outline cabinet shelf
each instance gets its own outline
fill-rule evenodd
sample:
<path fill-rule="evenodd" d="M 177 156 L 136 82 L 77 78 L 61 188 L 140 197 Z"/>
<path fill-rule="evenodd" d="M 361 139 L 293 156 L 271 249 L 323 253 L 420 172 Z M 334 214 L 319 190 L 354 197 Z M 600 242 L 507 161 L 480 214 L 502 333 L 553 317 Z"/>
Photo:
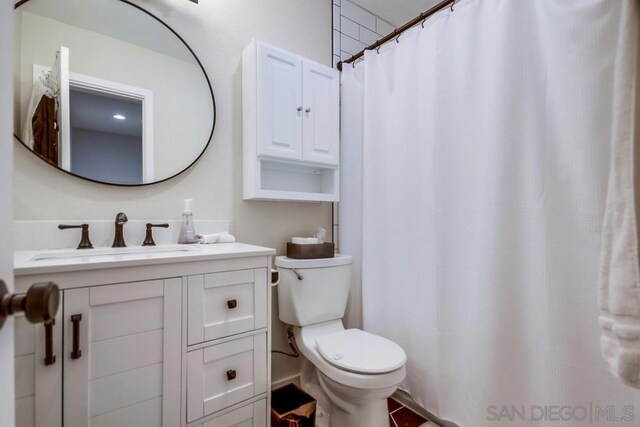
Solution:
<path fill-rule="evenodd" d="M 338 170 L 334 167 L 322 166 L 266 159 L 258 159 L 255 166 L 259 168 L 256 172 L 259 182 L 255 188 L 245 189 L 245 198 L 261 200 L 318 201 L 338 201 Z"/>

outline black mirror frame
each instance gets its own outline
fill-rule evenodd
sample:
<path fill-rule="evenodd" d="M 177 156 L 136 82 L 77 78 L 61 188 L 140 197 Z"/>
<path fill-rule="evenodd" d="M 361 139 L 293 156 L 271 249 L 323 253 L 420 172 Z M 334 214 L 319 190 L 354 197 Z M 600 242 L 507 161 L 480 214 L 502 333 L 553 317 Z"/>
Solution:
<path fill-rule="evenodd" d="M 124 187 L 139 187 L 148 186 L 161 183 L 172 179 L 185 172 L 197 163 L 203 155 L 211 143 L 216 123 L 217 115 L 215 98 L 210 80 L 200 60 L 193 50 L 179 34 L 165 22 L 147 10 L 127 0 L 113 0 L 124 3 L 146 14 L 161 24 L 170 31 L 180 40 L 193 56 L 201 70 L 205 78 L 211 96 L 213 117 L 211 130 L 206 144 L 196 158 L 190 164 L 180 171 L 173 175 L 166 178 L 149 183 L 133 184 L 123 184 L 100 181 L 85 177 L 63 169 L 54 165 L 35 153 L 26 145 L 18 135 L 14 131 L 14 138 L 27 150 L 49 166 L 53 167 L 57 170 L 67 174 L 87 181 L 111 186 Z M 18 8 L 31 0 L 19 0 L 14 5 L 14 11 Z"/>

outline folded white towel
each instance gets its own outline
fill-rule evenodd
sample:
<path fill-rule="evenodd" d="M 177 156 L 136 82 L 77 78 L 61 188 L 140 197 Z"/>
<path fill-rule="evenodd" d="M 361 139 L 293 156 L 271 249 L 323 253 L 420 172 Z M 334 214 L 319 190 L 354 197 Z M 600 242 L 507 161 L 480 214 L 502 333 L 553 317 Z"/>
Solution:
<path fill-rule="evenodd" d="M 640 134 L 640 123 L 636 123 L 640 106 L 640 98 L 637 41 L 640 35 L 637 9 L 625 12 L 627 22 L 619 37 L 618 53 L 615 69 L 611 163 L 602 235 L 601 258 L 599 284 L 599 297 L 602 357 L 608 362 L 610 371 L 627 385 L 640 388 L 640 268 L 639 263 L 637 217 L 635 198 L 640 196 L 634 189 L 634 162 L 638 161 L 637 153 L 634 159 L 634 145 L 638 145 Z M 624 2 L 627 7 L 637 8 L 634 2 Z"/>
<path fill-rule="evenodd" d="M 221 232 L 221 233 L 198 235 L 198 239 L 199 243 L 203 244 L 222 243 L 231 243 L 235 242 L 235 237 L 231 234 L 227 232 Z"/>

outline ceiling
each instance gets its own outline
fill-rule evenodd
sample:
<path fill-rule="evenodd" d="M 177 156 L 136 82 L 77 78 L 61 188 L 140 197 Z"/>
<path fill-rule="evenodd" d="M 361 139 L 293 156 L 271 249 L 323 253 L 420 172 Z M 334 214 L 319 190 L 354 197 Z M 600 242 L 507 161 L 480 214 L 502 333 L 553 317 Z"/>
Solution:
<path fill-rule="evenodd" d="M 352 2 L 357 4 L 388 22 L 394 26 L 398 27 L 404 24 L 430 8 L 442 0 L 396 0 L 392 1 L 386 0 L 352 0 Z"/>

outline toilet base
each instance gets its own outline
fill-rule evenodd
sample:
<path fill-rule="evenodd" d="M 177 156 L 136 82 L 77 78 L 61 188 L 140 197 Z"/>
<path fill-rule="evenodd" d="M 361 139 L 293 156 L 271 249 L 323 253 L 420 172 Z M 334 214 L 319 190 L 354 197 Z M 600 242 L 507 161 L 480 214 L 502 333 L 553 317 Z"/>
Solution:
<path fill-rule="evenodd" d="M 326 395 L 330 403 L 330 427 L 389 427 L 389 416 L 387 399 L 397 390 L 397 385 L 381 389 L 363 390 L 350 388 L 334 381 L 317 370 L 318 380 L 323 391 Z"/>
<path fill-rule="evenodd" d="M 330 416 L 330 427 L 390 427 L 387 400 L 385 399 L 369 403 L 369 405 L 360 407 L 356 410 L 352 412 L 344 412 L 339 407 L 332 405 Z"/>

